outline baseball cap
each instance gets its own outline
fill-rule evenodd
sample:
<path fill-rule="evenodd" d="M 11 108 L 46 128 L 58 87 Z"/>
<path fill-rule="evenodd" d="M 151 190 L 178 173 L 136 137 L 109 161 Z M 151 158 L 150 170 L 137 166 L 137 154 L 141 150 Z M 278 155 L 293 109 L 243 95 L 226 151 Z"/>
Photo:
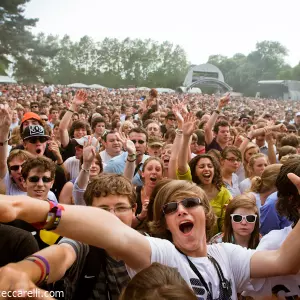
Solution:
<path fill-rule="evenodd" d="M 156 136 L 149 138 L 148 145 L 149 147 L 156 146 L 161 146 L 162 148 L 163 144 L 162 140 L 158 137 L 154 137 Z"/>
<path fill-rule="evenodd" d="M 26 121 L 30 119 L 32 119 L 36 120 L 40 122 L 42 121 L 40 116 L 35 113 L 31 112 L 26 112 L 28 113 L 25 113 L 22 119 L 21 124 Z"/>
<path fill-rule="evenodd" d="M 74 138 L 72 139 L 72 143 L 76 145 L 84 146 L 84 144 L 88 142 L 88 140 L 89 136 L 86 136 L 82 137 L 78 139 Z M 99 151 L 99 145 L 100 147 L 98 140 L 94 137 L 92 137 L 92 147 L 93 145 L 96 149 L 96 151 Z"/>
<path fill-rule="evenodd" d="M 22 139 L 25 140 L 34 137 L 45 137 L 49 139 L 50 139 L 50 136 L 45 134 L 45 130 L 43 126 L 39 125 L 29 125 L 29 126 L 25 128 L 22 134 Z"/>
<path fill-rule="evenodd" d="M 300 116 L 300 112 L 297 112 L 296 115 L 296 117 Z"/>

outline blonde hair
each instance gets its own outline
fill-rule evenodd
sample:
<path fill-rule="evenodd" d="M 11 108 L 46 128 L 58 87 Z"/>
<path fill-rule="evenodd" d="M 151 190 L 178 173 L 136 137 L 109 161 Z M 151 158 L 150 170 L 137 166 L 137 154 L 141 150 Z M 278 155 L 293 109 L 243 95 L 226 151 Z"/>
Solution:
<path fill-rule="evenodd" d="M 273 164 L 266 167 L 261 177 L 257 176 L 254 177 L 251 181 L 251 186 L 250 191 L 257 193 L 263 193 L 269 191 L 274 187 L 275 187 L 276 180 L 281 168 L 282 164 Z"/>
<path fill-rule="evenodd" d="M 148 224 L 151 233 L 156 236 L 167 239 L 172 241 L 172 235 L 167 229 L 165 217 L 162 211 L 162 207 L 167 203 L 174 201 L 177 199 L 183 199 L 189 197 L 196 197 L 200 198 L 203 207 L 205 212 L 206 222 L 206 232 L 207 236 L 210 236 L 211 231 L 215 223 L 216 219 L 215 215 L 204 191 L 198 186 L 194 183 L 186 181 L 180 180 L 172 180 L 172 181 L 164 185 L 158 192 L 154 200 L 153 207 L 153 221 Z"/>

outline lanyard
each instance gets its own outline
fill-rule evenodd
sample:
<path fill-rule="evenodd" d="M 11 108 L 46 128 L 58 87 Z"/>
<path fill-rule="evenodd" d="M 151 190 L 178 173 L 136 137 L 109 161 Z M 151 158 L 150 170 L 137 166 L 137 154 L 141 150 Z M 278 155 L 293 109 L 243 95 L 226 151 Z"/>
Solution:
<path fill-rule="evenodd" d="M 213 257 L 208 254 L 207 256 L 214 266 L 218 274 L 219 279 L 221 283 L 222 288 L 221 293 L 225 298 L 223 299 L 231 299 L 230 294 L 230 290 L 228 282 L 224 277 L 223 273 L 217 261 Z M 208 294 L 209 296 L 210 294 L 211 298 L 212 300 L 212 296 L 208 286 L 202 275 L 201 275 L 199 271 L 196 267 L 191 261 L 188 257 L 187 255 L 186 255 L 176 247 L 176 248 L 179 252 L 185 256 L 190 266 L 193 271 L 198 277 L 201 283 L 204 287 Z M 224 298 L 219 298 L 222 299 Z"/>

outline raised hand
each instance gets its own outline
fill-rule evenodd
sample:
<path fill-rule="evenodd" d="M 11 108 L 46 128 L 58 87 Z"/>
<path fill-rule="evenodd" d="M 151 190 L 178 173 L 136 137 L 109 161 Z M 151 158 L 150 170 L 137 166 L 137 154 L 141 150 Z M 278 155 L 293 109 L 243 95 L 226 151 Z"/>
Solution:
<path fill-rule="evenodd" d="M 0 137 L 6 139 L 7 139 L 9 133 L 9 129 L 12 121 L 11 120 L 11 116 L 9 112 L 9 108 L 8 105 L 5 105 L 1 104 L 0 107 L 0 129 L 1 127 L 0 133 Z M 2 140 L 1 141 L 2 143 Z"/>
<path fill-rule="evenodd" d="M 230 93 L 227 93 L 226 95 L 221 98 L 220 99 L 218 105 L 218 109 L 220 110 L 228 104 L 230 100 Z"/>
<path fill-rule="evenodd" d="M 61 156 L 58 144 L 57 143 L 54 139 L 51 139 L 48 143 L 48 149 L 57 157 Z"/>
<path fill-rule="evenodd" d="M 125 148 L 129 155 L 136 154 L 136 149 L 134 143 L 129 139 L 126 140 L 126 144 Z"/>
<path fill-rule="evenodd" d="M 173 104 L 172 109 L 173 112 L 177 120 L 179 130 L 180 128 L 181 130 L 184 122 L 184 121 L 183 117 L 180 112 L 180 106 L 176 104 Z"/>
<path fill-rule="evenodd" d="M 194 113 L 188 113 L 184 119 L 184 123 L 182 128 L 183 132 L 183 135 L 187 136 L 191 136 L 193 133 L 195 129 L 196 117 L 192 114 Z"/>
<path fill-rule="evenodd" d="M 85 103 L 87 99 L 87 92 L 83 90 L 78 90 L 80 91 L 77 91 L 72 101 L 72 104 L 78 107 L 79 106 Z"/>
<path fill-rule="evenodd" d="M 83 150 L 83 163 L 84 163 L 86 167 L 86 165 L 90 166 L 92 163 L 96 155 L 96 150 L 94 146 L 92 146 L 92 137 L 90 136 L 89 135 L 88 140 L 84 145 Z"/>

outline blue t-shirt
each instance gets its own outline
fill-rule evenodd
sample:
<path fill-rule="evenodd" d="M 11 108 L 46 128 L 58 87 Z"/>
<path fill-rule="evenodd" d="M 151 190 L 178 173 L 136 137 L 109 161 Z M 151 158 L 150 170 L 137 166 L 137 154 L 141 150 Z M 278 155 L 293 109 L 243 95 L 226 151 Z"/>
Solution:
<path fill-rule="evenodd" d="M 260 232 L 263 236 L 273 230 L 283 229 L 284 228 L 291 225 L 292 221 L 291 223 L 286 217 L 281 217 L 276 209 L 276 204 L 278 199 L 277 195 L 277 191 L 267 197 L 267 198 L 264 205 L 260 207 Z"/>

